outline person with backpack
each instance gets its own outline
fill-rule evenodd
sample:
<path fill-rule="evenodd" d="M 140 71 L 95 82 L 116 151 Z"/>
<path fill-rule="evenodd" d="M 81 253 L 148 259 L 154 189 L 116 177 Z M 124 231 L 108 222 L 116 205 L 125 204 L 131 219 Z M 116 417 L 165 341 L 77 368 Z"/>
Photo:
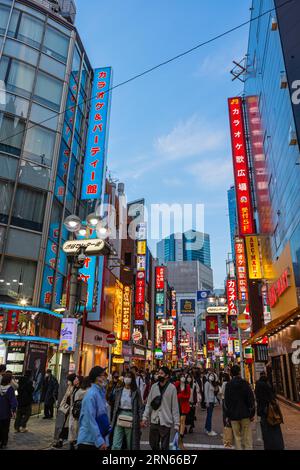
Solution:
<path fill-rule="evenodd" d="M 235 446 L 236 450 L 253 450 L 253 442 L 251 424 L 255 416 L 255 401 L 254 394 L 248 382 L 241 377 L 241 371 L 240 366 L 234 365 L 231 370 L 232 380 L 227 383 L 225 390 L 224 406 L 226 418 L 230 420 L 234 438 Z"/>
<path fill-rule="evenodd" d="M 216 432 L 212 430 L 212 420 L 214 408 L 217 401 L 216 397 L 219 391 L 219 387 L 216 380 L 216 375 L 212 372 L 208 372 L 206 379 L 207 379 L 204 386 L 204 400 L 207 411 L 207 416 L 205 426 L 205 431 L 208 436 L 212 437 L 217 436 Z"/>
<path fill-rule="evenodd" d="M 264 445 L 264 450 L 284 450 L 285 447 L 281 428 L 281 424 L 283 423 L 282 413 L 276 400 L 276 396 L 269 381 L 266 373 L 262 372 L 259 379 L 256 383 L 255 393 L 257 402 L 257 414 L 261 419 L 260 423 Z"/>
<path fill-rule="evenodd" d="M 27 370 L 24 376 L 19 379 L 18 392 L 17 400 L 18 402 L 18 407 L 14 426 L 16 432 L 20 432 L 22 433 L 27 432 L 26 426 L 31 415 L 34 389 L 32 378 L 32 370 Z"/>
<path fill-rule="evenodd" d="M 90 382 L 88 377 L 84 377 L 78 376 L 78 385 L 75 381 L 75 385 L 71 395 L 70 408 L 69 424 L 68 441 L 70 445 L 70 450 L 75 450 L 75 446 L 77 441 L 79 422 L 80 415 L 82 403 L 82 401 L 87 391 L 90 386 Z"/>
<path fill-rule="evenodd" d="M 149 440 L 151 448 L 154 451 L 164 450 L 163 451 L 169 450 L 171 429 L 174 425 L 175 432 L 179 432 L 180 420 L 179 407 L 176 387 L 170 381 L 171 372 L 168 367 L 163 366 L 159 369 L 158 376 L 158 382 L 153 385 L 150 391 L 144 413 L 143 418 L 143 426 L 147 426 L 150 419 L 150 429 Z"/>
<path fill-rule="evenodd" d="M 54 405 L 58 397 L 58 391 L 59 387 L 57 379 L 52 375 L 51 369 L 48 369 L 46 372 L 43 384 L 41 396 L 41 402 L 44 402 L 44 415 L 43 419 L 52 419 L 54 414 Z"/>
<path fill-rule="evenodd" d="M 15 395 L 15 391 L 12 385 L 12 375 L 8 373 L 3 373 L 0 388 L 0 449 L 6 449 L 8 440 L 11 418 L 16 416 L 15 415 L 17 407 L 17 400 Z"/>

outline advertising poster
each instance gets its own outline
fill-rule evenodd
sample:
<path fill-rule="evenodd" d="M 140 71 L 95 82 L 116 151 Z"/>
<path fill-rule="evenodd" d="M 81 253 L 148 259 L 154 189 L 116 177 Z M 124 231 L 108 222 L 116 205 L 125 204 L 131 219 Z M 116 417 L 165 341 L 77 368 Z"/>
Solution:
<path fill-rule="evenodd" d="M 48 344 L 44 343 L 33 342 L 29 342 L 28 346 L 27 355 L 26 370 L 31 370 L 34 389 L 33 396 L 33 403 L 39 403 L 41 395 L 43 382 L 45 374 L 47 363 L 48 348 Z"/>
<path fill-rule="evenodd" d="M 195 314 L 195 308 L 196 304 L 195 299 L 182 299 L 180 302 L 180 306 L 181 314 Z"/>
<path fill-rule="evenodd" d="M 218 317 L 216 316 L 207 316 L 206 319 L 206 332 L 208 335 L 211 334 L 218 334 L 219 330 L 218 325 Z"/>
<path fill-rule="evenodd" d="M 75 318 L 64 318 L 62 321 L 60 337 L 59 351 L 62 352 L 70 352 L 68 353 L 74 352 L 76 348 L 77 334 L 78 320 Z"/>

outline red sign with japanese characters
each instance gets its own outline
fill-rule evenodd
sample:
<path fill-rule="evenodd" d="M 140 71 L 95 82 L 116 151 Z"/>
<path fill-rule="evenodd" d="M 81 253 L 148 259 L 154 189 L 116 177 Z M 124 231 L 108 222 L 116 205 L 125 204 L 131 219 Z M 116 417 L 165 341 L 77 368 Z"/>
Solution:
<path fill-rule="evenodd" d="M 276 305 L 280 298 L 286 291 L 291 285 L 289 277 L 290 277 L 290 271 L 288 267 L 276 282 L 269 286 L 268 291 L 269 303 L 271 308 L 272 308 Z"/>
<path fill-rule="evenodd" d="M 164 290 L 165 269 L 164 267 L 163 267 L 156 267 L 156 290 Z"/>
<path fill-rule="evenodd" d="M 207 316 L 206 319 L 206 333 L 209 335 L 214 334 L 218 334 L 219 332 L 218 321 L 218 317 L 216 316 Z"/>
<path fill-rule="evenodd" d="M 253 213 L 251 195 L 251 191 L 247 153 L 245 134 L 242 99 L 238 97 L 228 99 L 230 120 L 234 174 L 237 202 L 237 206 L 239 226 L 239 235 L 247 235 L 255 233 L 254 226 Z"/>
<path fill-rule="evenodd" d="M 228 280 L 227 281 L 227 297 L 228 311 L 228 315 L 237 315 L 237 309 L 236 305 L 237 295 L 237 284 L 235 279 L 230 279 Z"/>
<path fill-rule="evenodd" d="M 245 251 L 244 240 L 236 237 L 235 242 L 235 256 L 236 270 L 238 286 L 237 288 L 238 292 L 238 299 L 244 301 L 248 301 L 248 295 L 247 274 L 246 255 Z"/>

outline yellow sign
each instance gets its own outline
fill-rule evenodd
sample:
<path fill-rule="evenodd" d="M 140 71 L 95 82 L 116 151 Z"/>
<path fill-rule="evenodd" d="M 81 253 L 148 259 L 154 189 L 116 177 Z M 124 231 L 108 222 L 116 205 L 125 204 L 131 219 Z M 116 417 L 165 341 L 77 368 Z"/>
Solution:
<path fill-rule="evenodd" d="M 125 361 L 124 358 L 120 357 L 114 357 L 112 361 L 114 364 L 124 364 Z"/>
<path fill-rule="evenodd" d="M 248 266 L 249 278 L 254 280 L 257 279 L 262 279 L 262 271 L 261 266 L 259 249 L 258 240 L 257 236 L 247 236 L 246 239 L 247 256 L 248 262 Z"/>
<path fill-rule="evenodd" d="M 146 241 L 138 241 L 137 244 L 137 255 L 146 255 L 146 247 L 147 249 Z"/>
<path fill-rule="evenodd" d="M 122 356 L 122 340 L 121 342 L 122 335 L 122 331 L 123 309 L 123 284 L 116 280 L 115 287 L 114 308 L 113 330 L 116 334 L 117 338 L 116 345 L 113 349 L 113 354 Z"/>
<path fill-rule="evenodd" d="M 149 303 L 147 302 L 145 302 L 145 320 L 149 322 L 150 320 L 149 305 Z"/>

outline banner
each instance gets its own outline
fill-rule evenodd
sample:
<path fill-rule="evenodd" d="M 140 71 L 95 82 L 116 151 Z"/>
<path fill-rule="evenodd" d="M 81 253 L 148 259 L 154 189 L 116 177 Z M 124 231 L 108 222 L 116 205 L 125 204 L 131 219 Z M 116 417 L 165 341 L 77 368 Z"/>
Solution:
<path fill-rule="evenodd" d="M 245 133 L 243 111 L 243 103 L 240 97 L 228 98 L 230 122 L 233 160 L 233 166 L 235 182 L 236 196 L 239 227 L 239 235 L 246 235 L 255 233 L 254 227 L 253 212 L 251 196 L 251 188 L 249 174 L 249 169 L 246 142 Z"/>
<path fill-rule="evenodd" d="M 258 241 L 258 237 L 256 236 L 249 236 L 251 237 L 246 237 L 246 247 L 247 251 L 248 265 L 249 279 L 253 279 L 254 280 L 258 279 L 262 279 L 262 272 L 260 258 L 259 248 Z"/>
<path fill-rule="evenodd" d="M 121 336 L 122 341 L 128 341 L 130 340 L 131 320 L 131 288 L 128 286 L 124 286 L 123 295 L 123 308 L 122 329 L 122 338 Z"/>
<path fill-rule="evenodd" d="M 156 290 L 164 290 L 165 271 L 165 267 L 161 267 L 161 266 L 155 268 L 156 286 Z"/>
<path fill-rule="evenodd" d="M 195 314 L 196 310 L 196 304 L 195 299 L 181 299 L 180 302 L 180 308 L 181 314 Z"/>
<path fill-rule="evenodd" d="M 230 337 L 233 338 L 237 338 L 238 336 L 238 335 L 237 316 L 229 316 L 228 319 L 228 332 Z"/>
<path fill-rule="evenodd" d="M 237 315 L 237 310 L 236 303 L 237 297 L 236 280 L 234 279 L 229 279 L 231 280 L 227 280 L 226 286 L 227 294 L 228 313 L 229 317 L 231 315 Z"/>
<path fill-rule="evenodd" d="M 238 288 L 238 296 L 239 300 L 244 301 L 248 301 L 248 295 L 247 274 L 246 255 L 245 253 L 244 240 L 236 237 L 235 242 L 235 256 L 236 270 L 238 285 L 237 290 Z"/>
<path fill-rule="evenodd" d="M 218 322 L 218 317 L 216 316 L 207 316 L 206 319 L 206 332 L 208 335 L 213 334 L 217 334 L 219 333 Z"/>

